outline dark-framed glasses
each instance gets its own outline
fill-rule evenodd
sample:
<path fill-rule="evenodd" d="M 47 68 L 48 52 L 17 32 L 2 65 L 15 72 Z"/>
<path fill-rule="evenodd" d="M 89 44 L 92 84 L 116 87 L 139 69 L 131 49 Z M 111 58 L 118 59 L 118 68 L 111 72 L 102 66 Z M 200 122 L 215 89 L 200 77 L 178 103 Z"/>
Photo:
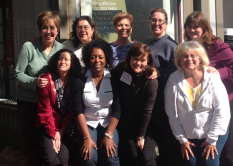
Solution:
<path fill-rule="evenodd" d="M 79 31 L 81 31 L 83 28 L 83 30 L 87 30 L 90 29 L 90 26 L 78 26 L 75 28 Z"/>
<path fill-rule="evenodd" d="M 156 23 L 159 22 L 157 23 L 162 24 L 167 23 L 167 21 L 162 19 L 153 19 L 148 21 L 152 23 Z"/>

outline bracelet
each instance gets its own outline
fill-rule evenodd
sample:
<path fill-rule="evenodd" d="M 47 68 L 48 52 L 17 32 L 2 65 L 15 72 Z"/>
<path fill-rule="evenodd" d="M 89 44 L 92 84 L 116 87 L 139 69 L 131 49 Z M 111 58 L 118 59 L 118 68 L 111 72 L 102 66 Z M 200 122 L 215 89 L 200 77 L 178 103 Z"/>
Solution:
<path fill-rule="evenodd" d="M 140 140 L 144 139 L 144 136 L 141 136 L 137 138 Z"/>
<path fill-rule="evenodd" d="M 90 135 L 83 138 L 84 139 L 88 139 L 86 138 L 90 137 Z"/>

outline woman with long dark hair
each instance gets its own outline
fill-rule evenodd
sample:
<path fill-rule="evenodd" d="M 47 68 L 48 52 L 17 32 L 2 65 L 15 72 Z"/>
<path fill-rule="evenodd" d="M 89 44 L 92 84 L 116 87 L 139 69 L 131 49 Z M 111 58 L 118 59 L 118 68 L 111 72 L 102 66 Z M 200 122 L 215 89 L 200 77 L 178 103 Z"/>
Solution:
<path fill-rule="evenodd" d="M 68 166 L 69 160 L 70 159 L 69 154 L 73 154 L 69 152 L 75 145 L 75 141 L 71 138 L 73 129 L 68 126 L 74 118 L 73 112 L 71 110 L 71 95 L 72 79 L 77 78 L 82 69 L 78 59 L 73 52 L 68 49 L 61 49 L 52 56 L 48 63 L 48 68 L 49 72 L 42 76 L 48 80 L 47 85 L 43 88 L 39 89 L 38 105 L 37 110 L 37 118 L 35 127 L 37 127 L 37 136 L 39 140 L 39 151 L 43 159 L 44 166 L 53 166 L 61 164 L 63 166 Z"/>

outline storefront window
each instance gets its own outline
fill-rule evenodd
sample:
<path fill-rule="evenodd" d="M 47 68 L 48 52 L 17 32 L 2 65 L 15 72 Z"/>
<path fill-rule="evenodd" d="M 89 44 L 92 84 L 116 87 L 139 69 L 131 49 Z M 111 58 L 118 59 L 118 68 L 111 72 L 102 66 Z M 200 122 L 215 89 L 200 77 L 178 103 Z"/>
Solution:
<path fill-rule="evenodd" d="M 177 5 L 177 1 L 171 0 L 91 0 L 91 7 L 90 16 L 96 21 L 99 32 L 101 37 L 110 42 L 117 40 L 117 35 L 114 30 L 114 28 L 112 24 L 112 20 L 115 15 L 120 12 L 128 12 L 134 16 L 134 23 L 133 32 L 131 36 L 131 40 L 135 40 L 140 42 L 144 42 L 147 37 L 151 36 L 151 32 L 148 25 L 150 19 L 148 19 L 151 8 L 161 7 L 165 9 L 168 15 L 168 21 L 169 25 L 167 29 L 167 32 L 173 39 L 178 40 L 178 29 L 176 28 L 178 23 Z M 83 3 L 88 0 L 82 0 L 82 4 Z"/>

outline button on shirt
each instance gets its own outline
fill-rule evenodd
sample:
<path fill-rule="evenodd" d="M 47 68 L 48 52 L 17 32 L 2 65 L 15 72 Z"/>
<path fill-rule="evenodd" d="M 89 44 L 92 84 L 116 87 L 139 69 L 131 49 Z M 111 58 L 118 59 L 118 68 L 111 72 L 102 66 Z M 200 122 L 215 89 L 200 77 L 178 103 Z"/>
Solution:
<path fill-rule="evenodd" d="M 84 105 L 85 105 L 84 112 L 85 117 L 88 125 L 94 128 L 96 128 L 99 124 L 104 127 L 107 127 L 109 123 L 111 113 L 112 109 L 111 107 L 113 100 L 113 96 L 111 84 L 110 79 L 111 75 L 108 70 L 105 69 L 103 78 L 98 92 L 97 91 L 94 81 L 92 77 L 92 73 L 91 70 L 88 70 L 85 75 L 87 78 L 83 92 L 83 96 L 82 94 Z"/>

